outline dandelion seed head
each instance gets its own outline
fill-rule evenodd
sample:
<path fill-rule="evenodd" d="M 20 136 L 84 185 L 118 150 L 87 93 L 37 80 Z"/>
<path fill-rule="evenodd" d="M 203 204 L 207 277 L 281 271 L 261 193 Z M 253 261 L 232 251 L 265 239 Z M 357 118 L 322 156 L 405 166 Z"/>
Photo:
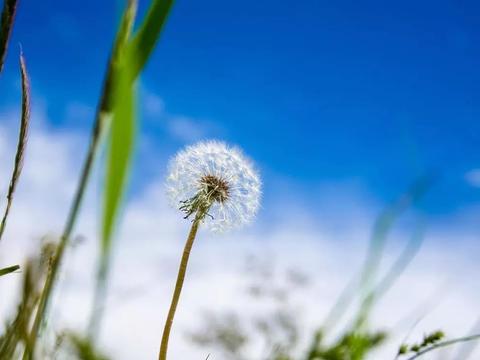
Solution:
<path fill-rule="evenodd" d="M 170 161 L 169 172 L 166 183 L 168 197 L 173 206 L 185 212 L 186 217 L 203 212 L 202 218 L 206 226 L 216 232 L 222 232 L 232 228 L 237 228 L 251 221 L 257 213 L 261 195 L 261 181 L 250 160 L 238 148 L 229 146 L 223 142 L 215 141 L 205 141 L 188 147 L 180 152 Z"/>

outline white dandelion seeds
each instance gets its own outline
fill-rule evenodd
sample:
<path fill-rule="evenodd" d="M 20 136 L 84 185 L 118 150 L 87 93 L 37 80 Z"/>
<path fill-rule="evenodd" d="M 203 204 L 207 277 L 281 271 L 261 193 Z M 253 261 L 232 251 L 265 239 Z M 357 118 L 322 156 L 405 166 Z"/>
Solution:
<path fill-rule="evenodd" d="M 178 272 L 172 299 L 165 323 L 160 346 L 159 360 L 167 360 L 167 352 L 170 333 L 183 285 L 190 254 L 199 226 L 203 223 L 214 231 L 223 231 L 234 227 L 238 227 L 252 220 L 258 210 L 261 193 L 261 182 L 251 163 L 242 153 L 239 149 L 230 147 L 223 142 L 213 141 L 207 141 L 191 146 L 180 152 L 171 160 L 167 180 L 167 192 L 173 205 L 185 213 L 185 219 L 194 216 L 189 234 L 186 241 Z"/>
<path fill-rule="evenodd" d="M 218 141 L 207 141 L 195 144 L 178 153 L 171 161 L 169 165 L 169 174 L 167 178 L 167 193 L 172 205 L 185 212 L 187 218 L 191 215 L 200 216 L 207 227 L 216 232 L 222 232 L 229 229 L 239 227 L 251 221 L 258 211 L 261 194 L 261 181 L 250 160 L 244 156 L 241 150 Z"/>

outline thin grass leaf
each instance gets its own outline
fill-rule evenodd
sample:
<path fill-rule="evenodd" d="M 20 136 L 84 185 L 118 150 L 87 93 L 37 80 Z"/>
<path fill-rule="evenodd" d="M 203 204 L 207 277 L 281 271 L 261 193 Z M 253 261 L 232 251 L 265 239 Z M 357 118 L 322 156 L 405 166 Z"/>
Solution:
<path fill-rule="evenodd" d="M 97 335 L 101 322 L 106 291 L 114 230 L 117 223 L 123 198 L 125 194 L 129 175 L 134 145 L 136 130 L 135 103 L 136 93 L 131 73 L 131 64 L 127 59 L 117 73 L 114 85 L 115 97 L 113 111 L 113 115 L 107 152 L 103 212 L 101 248 L 94 302 L 89 327 L 91 342 Z"/>
<path fill-rule="evenodd" d="M 434 178 L 430 175 L 418 179 L 410 188 L 407 192 L 402 195 L 398 200 L 383 212 L 377 220 L 374 227 L 373 234 L 371 239 L 367 257 L 361 274 L 361 282 L 362 290 L 365 292 L 372 282 L 381 260 L 385 244 L 389 234 L 394 224 L 401 214 L 407 210 L 421 198 L 431 186 Z"/>
<path fill-rule="evenodd" d="M 108 115 L 112 112 L 113 106 L 112 91 L 114 75 L 118 66 L 120 54 L 124 53 L 124 49 L 131 31 L 136 14 L 137 4 L 137 0 L 129 0 L 126 10 L 123 14 L 117 34 L 114 41 L 107 68 L 100 98 L 97 108 L 89 146 L 86 158 L 84 162 L 79 182 L 65 225 L 60 242 L 57 248 L 52 262 L 50 271 L 47 276 L 33 325 L 30 333 L 31 353 L 24 352 L 23 360 L 30 359 L 35 351 L 36 343 L 40 327 L 46 314 L 53 289 L 59 269 L 62 260 L 76 222 L 84 195 L 92 172 L 94 162 L 98 153 L 103 135 L 108 127 Z"/>
<path fill-rule="evenodd" d="M 413 360 L 418 358 L 432 351 L 445 347 L 451 346 L 459 343 L 463 343 L 467 342 L 476 341 L 480 340 L 480 334 L 476 334 L 478 335 L 473 335 L 441 342 L 440 342 L 424 350 L 420 351 L 414 355 L 407 359 L 408 360 Z"/>
<path fill-rule="evenodd" d="M 44 255 L 47 255 L 48 244 L 46 244 L 38 255 L 30 258 L 24 266 L 21 290 L 21 295 L 17 310 L 12 319 L 6 323 L 5 329 L 0 338 L 0 359 L 18 359 L 19 352 L 22 348 L 29 353 L 30 349 L 29 335 L 28 331 L 39 297 L 39 291 L 41 283 L 41 279 L 45 273 L 48 262 L 44 261 Z"/>
<path fill-rule="evenodd" d="M 134 59 L 127 50 L 127 45 L 132 29 L 135 11 L 130 11 L 121 27 L 120 36 L 122 40 L 118 48 L 109 87 L 111 92 L 109 101 L 111 105 L 112 118 L 107 151 L 103 205 L 102 234 L 100 246 L 100 257 L 98 265 L 95 291 L 92 311 L 89 323 L 89 336 L 92 343 L 96 337 L 99 329 L 103 313 L 104 299 L 105 299 L 113 235 L 126 187 L 134 145 L 136 129 L 135 106 L 135 89 L 132 71 Z"/>
<path fill-rule="evenodd" d="M 2 9 L 0 28 L 0 72 L 2 71 L 6 54 L 7 53 L 8 43 L 11 33 L 13 26 L 15 14 L 16 14 L 17 0 L 4 0 L 3 11 Z"/>
<path fill-rule="evenodd" d="M 132 74 L 135 79 L 141 72 L 151 55 L 159 38 L 164 25 L 174 2 L 173 0 L 153 0 L 144 20 L 139 29 L 134 36 L 130 45 L 130 50 L 136 58 L 136 61 L 133 65 Z"/>
<path fill-rule="evenodd" d="M 6 227 L 7 220 L 12 204 L 14 195 L 21 173 L 23 167 L 24 157 L 27 141 L 30 118 L 30 90 L 29 79 L 23 54 L 20 54 L 20 67 L 22 86 L 22 107 L 20 127 L 18 141 L 14 163 L 14 167 L 7 195 L 7 202 L 2 220 L 0 224 L 0 242 L 2 238 Z"/>
<path fill-rule="evenodd" d="M 325 319 L 323 328 L 325 332 L 332 329 L 336 325 L 346 312 L 346 310 L 353 301 L 356 294 L 359 288 L 363 299 L 368 299 L 373 288 L 372 282 L 382 257 L 384 247 L 389 234 L 395 222 L 403 212 L 418 201 L 426 192 L 431 187 L 434 177 L 430 175 L 420 178 L 398 199 L 380 214 L 376 221 L 373 229 L 368 251 L 367 256 L 359 277 L 352 279 L 342 292 Z"/>
<path fill-rule="evenodd" d="M 135 81 L 147 62 L 157 42 L 173 1 L 168 0 L 164 1 L 154 0 L 146 16 L 136 35 L 129 41 L 131 26 L 120 32 L 129 45 L 119 48 L 119 55 L 115 64 L 115 70 L 109 84 L 112 96 L 108 100 L 112 107 L 112 119 L 107 152 L 102 226 L 101 256 L 97 276 L 97 284 L 95 293 L 94 306 L 89 326 L 91 338 L 96 335 L 101 319 L 111 253 L 112 241 L 126 188 L 134 146 L 136 129 L 135 102 L 136 93 L 135 86 Z"/>
<path fill-rule="evenodd" d="M 405 270 L 414 258 L 420 249 L 421 245 L 423 242 L 423 227 L 419 226 L 414 232 L 410 240 L 407 244 L 404 249 L 390 268 L 379 282 L 363 300 L 361 304 L 360 309 L 357 316 L 356 325 L 357 328 L 361 327 L 367 319 L 374 305 L 391 287 Z"/>
<path fill-rule="evenodd" d="M 77 360 L 108 360 L 108 358 L 102 354 L 101 355 L 95 347 L 93 343 L 87 339 L 79 335 L 72 333 L 68 334 L 68 338 L 72 346 L 76 356 Z"/>
<path fill-rule="evenodd" d="M 16 271 L 20 269 L 20 267 L 19 265 L 15 265 L 13 266 L 8 267 L 1 269 L 0 270 L 0 276 L 4 276 L 5 275 Z"/>
<path fill-rule="evenodd" d="M 135 106 L 135 88 L 131 80 L 130 64 L 126 64 L 119 73 L 118 80 L 115 91 L 116 96 L 110 133 L 110 139 L 107 157 L 105 184 L 104 209 L 102 235 L 102 252 L 106 254 L 110 249 L 112 236 L 115 223 L 126 186 L 130 164 L 134 147 L 134 141 L 136 129 Z"/>

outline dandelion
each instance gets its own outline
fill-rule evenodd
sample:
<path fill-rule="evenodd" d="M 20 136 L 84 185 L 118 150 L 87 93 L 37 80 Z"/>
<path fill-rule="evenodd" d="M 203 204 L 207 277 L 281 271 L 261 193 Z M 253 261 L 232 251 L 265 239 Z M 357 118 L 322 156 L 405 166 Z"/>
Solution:
<path fill-rule="evenodd" d="M 204 224 L 208 228 L 215 232 L 221 232 L 240 227 L 248 223 L 254 218 L 259 207 L 261 192 L 261 184 L 260 179 L 251 162 L 245 157 L 240 149 L 231 147 L 222 142 L 214 141 L 207 141 L 193 145 L 180 152 L 171 160 L 167 180 L 167 193 L 172 205 L 182 211 L 186 219 L 192 218 L 192 225 L 185 246 L 180 265 L 174 292 L 164 329 L 161 343 L 159 359 L 166 360 L 169 336 L 184 280 L 190 252 L 200 224 Z"/>

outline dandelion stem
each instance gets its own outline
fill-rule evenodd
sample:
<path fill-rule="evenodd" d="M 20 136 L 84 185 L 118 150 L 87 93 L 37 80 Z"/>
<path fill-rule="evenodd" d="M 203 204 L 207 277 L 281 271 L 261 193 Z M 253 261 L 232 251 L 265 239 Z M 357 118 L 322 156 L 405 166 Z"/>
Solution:
<path fill-rule="evenodd" d="M 201 217 L 197 215 L 192 224 L 184 249 L 178 272 L 176 283 L 170 307 L 165 324 L 161 342 L 159 360 L 166 360 L 167 356 L 168 341 L 176 310 L 179 300 L 185 277 L 190 253 L 196 236 L 199 225 L 201 221 Z"/>

